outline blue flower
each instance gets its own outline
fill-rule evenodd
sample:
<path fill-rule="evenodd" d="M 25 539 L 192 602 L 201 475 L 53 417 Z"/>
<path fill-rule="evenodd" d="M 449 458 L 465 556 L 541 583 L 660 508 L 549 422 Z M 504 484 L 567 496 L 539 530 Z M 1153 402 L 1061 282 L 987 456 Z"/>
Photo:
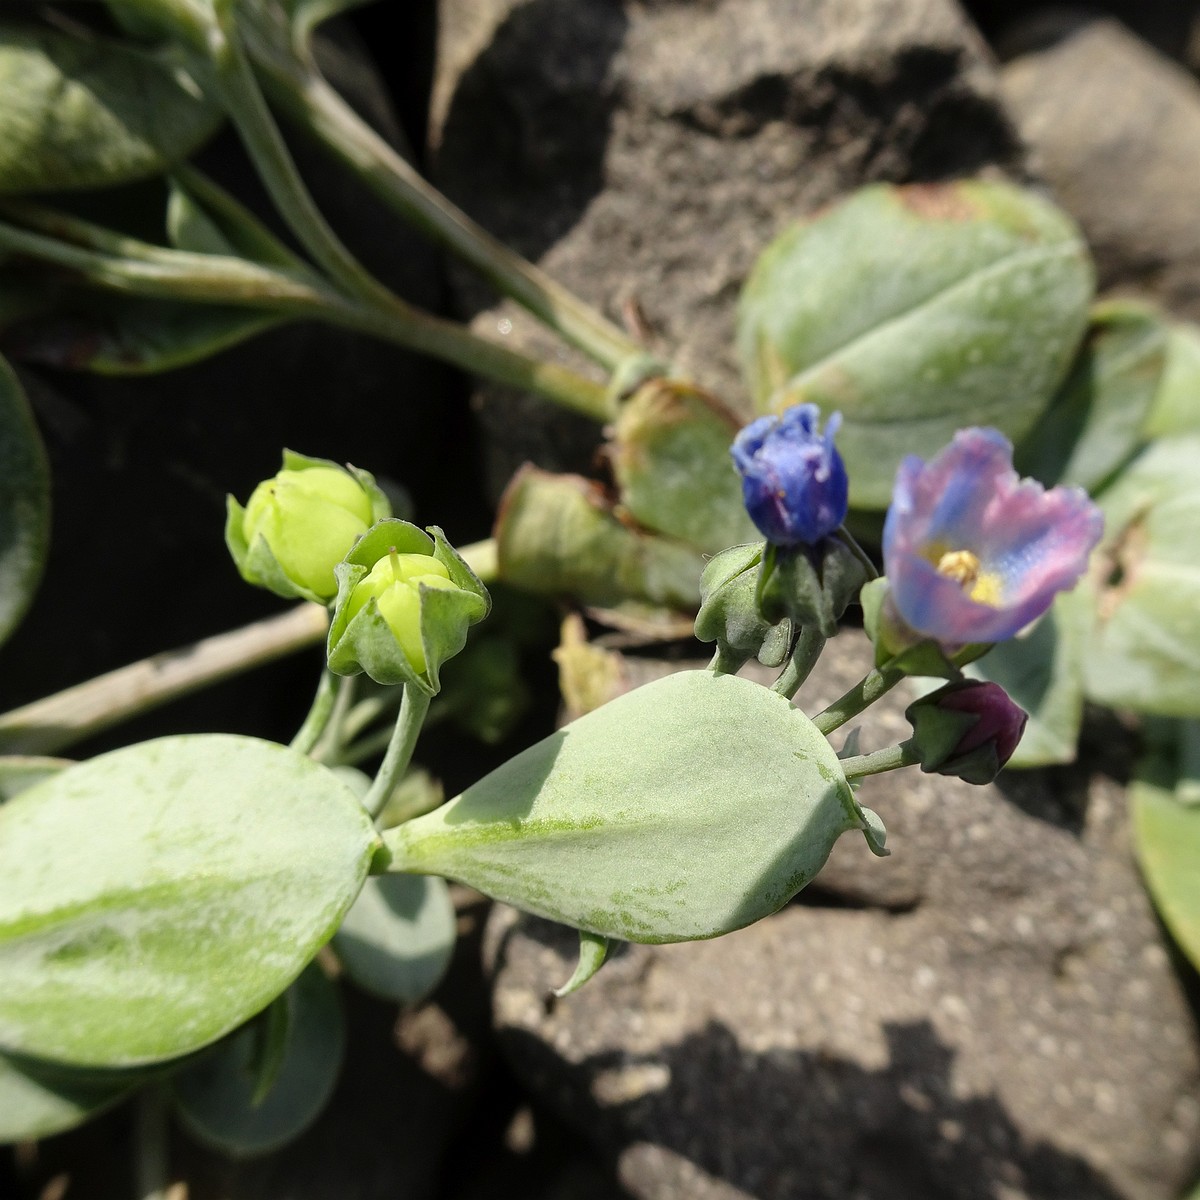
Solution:
<path fill-rule="evenodd" d="M 1020 480 L 1012 466 L 1010 444 L 996 429 L 964 429 L 929 464 L 912 455 L 901 463 L 885 524 L 883 549 L 890 607 L 912 631 L 950 647 L 1007 640 L 1047 610 L 1058 592 L 1072 588 L 1085 570 L 1090 553 L 1101 537 L 1104 517 L 1080 487 L 1057 487 L 1047 491 L 1033 480 Z"/>
<path fill-rule="evenodd" d="M 742 479 L 744 501 L 750 516 L 767 540 L 779 546 L 813 545 L 836 530 L 845 518 L 848 504 L 848 480 L 842 460 L 832 442 L 841 420 L 839 413 L 829 418 L 824 434 L 818 432 L 819 410 L 814 404 L 793 405 L 781 415 L 758 418 L 739 432 L 730 451 Z"/>

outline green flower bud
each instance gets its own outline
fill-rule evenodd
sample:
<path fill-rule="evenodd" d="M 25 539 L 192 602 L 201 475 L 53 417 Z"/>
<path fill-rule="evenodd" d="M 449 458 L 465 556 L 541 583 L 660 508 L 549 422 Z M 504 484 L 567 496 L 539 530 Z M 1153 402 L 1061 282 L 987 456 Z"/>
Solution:
<path fill-rule="evenodd" d="M 411 683 L 430 695 L 439 691 L 439 665 L 464 648 L 468 626 L 482 619 L 490 609 L 490 599 L 484 587 L 435 526 L 430 528 L 431 537 L 407 522 L 391 519 L 378 522 L 356 544 L 336 570 L 338 592 L 329 634 L 328 657 L 330 669 L 345 676 L 363 672 L 382 684 Z"/>
<path fill-rule="evenodd" d="M 759 609 L 758 586 L 763 550 L 762 542 L 731 547 L 715 555 L 706 566 L 700 581 L 701 604 L 695 622 L 695 634 L 700 641 L 717 643 L 719 670 L 733 675 L 753 656 L 767 666 L 779 667 L 788 656 L 794 632 L 793 622 L 787 617 L 774 623 L 766 620 Z"/>
<path fill-rule="evenodd" d="M 377 520 L 390 515 L 390 505 L 370 474 L 352 467 L 346 470 L 327 460 L 311 459 L 285 450 L 283 470 L 256 487 L 244 509 L 229 496 L 225 541 L 243 578 L 287 598 L 305 598 L 327 604 L 338 592 L 334 569 L 355 542 Z"/>

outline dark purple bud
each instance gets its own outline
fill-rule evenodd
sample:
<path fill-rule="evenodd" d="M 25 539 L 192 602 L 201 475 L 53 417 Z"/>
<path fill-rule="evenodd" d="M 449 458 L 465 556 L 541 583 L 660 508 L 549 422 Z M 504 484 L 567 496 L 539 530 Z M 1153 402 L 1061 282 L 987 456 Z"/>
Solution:
<path fill-rule="evenodd" d="M 948 685 L 914 703 L 905 713 L 914 730 L 911 744 L 918 750 L 922 771 L 956 776 L 977 784 L 991 782 L 1014 753 L 1025 728 L 1027 714 L 1013 702 L 1001 686 L 993 682 L 967 680 Z"/>
<path fill-rule="evenodd" d="M 845 518 L 848 504 L 848 480 L 842 460 L 832 441 L 840 423 L 840 414 L 831 415 L 823 434 L 818 431 L 819 411 L 815 404 L 790 406 L 782 415 L 758 418 L 739 432 L 730 451 L 742 478 L 744 502 L 751 518 L 768 541 L 780 546 L 812 545 L 836 530 Z"/>

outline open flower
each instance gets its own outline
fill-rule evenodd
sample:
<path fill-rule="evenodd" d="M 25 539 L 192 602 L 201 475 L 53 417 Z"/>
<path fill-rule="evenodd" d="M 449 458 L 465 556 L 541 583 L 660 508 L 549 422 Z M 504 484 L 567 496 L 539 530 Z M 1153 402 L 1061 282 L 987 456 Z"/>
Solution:
<path fill-rule="evenodd" d="M 971 783 L 982 784 L 993 780 L 1015 751 L 1027 723 L 1027 713 L 1014 703 L 1002 687 L 996 682 L 969 680 L 950 684 L 919 700 L 908 708 L 905 715 L 915 729 L 912 744 L 918 749 L 922 771 L 960 777 Z"/>
<path fill-rule="evenodd" d="M 730 451 L 742 478 L 744 502 L 751 518 L 767 540 L 782 547 L 816 543 L 842 525 L 848 506 L 848 481 L 845 468 L 832 440 L 840 424 L 840 414 L 831 415 L 823 434 L 818 432 L 819 410 L 815 404 L 790 406 L 781 416 L 764 416 L 739 431 Z"/>
<path fill-rule="evenodd" d="M 1086 568 L 1088 556 L 1102 534 L 1103 517 L 1081 488 L 1057 487 L 1047 491 L 1034 480 L 1020 480 L 1012 467 L 1010 443 L 994 429 L 965 429 L 928 464 L 911 455 L 900 465 L 884 531 L 884 562 L 889 585 L 889 603 L 908 628 L 947 647 L 1007 640 L 1047 610 L 1057 592 L 1072 588 Z"/>

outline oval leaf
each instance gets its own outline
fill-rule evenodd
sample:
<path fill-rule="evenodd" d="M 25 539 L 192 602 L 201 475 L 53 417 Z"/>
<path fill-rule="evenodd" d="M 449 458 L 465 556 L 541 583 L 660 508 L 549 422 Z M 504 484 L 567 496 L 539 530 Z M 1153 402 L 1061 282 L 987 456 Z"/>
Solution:
<path fill-rule="evenodd" d="M 448 968 L 456 938 L 456 916 L 445 880 L 435 877 L 393 875 L 369 878 L 335 936 L 333 946 L 348 976 L 365 990 L 381 998 L 407 1005 L 416 1004 L 434 990 Z"/>
<path fill-rule="evenodd" d="M 71 760 L 44 756 L 22 755 L 2 755 L 0 759 L 0 804 L 56 775 L 73 764 Z"/>
<path fill-rule="evenodd" d="M 1091 620 L 1092 595 L 1086 587 L 1059 595 L 1049 612 L 1025 635 L 995 645 L 984 657 L 964 668 L 969 677 L 997 682 L 1030 717 L 1021 739 L 1008 764 L 1013 769 L 1074 762 L 1083 713 L 1083 668 L 1087 633 Z"/>
<path fill-rule="evenodd" d="M 614 428 L 608 451 L 624 508 L 643 526 L 709 553 L 760 537 L 743 504 L 741 483 L 730 458 L 730 446 L 742 422 L 709 394 L 679 381 L 656 379 L 644 384 L 622 407 Z"/>
<path fill-rule="evenodd" d="M 74 1070 L 35 1060 L 0 1055 L 0 1143 L 10 1143 L 48 1136 L 72 1128 L 114 1104 L 132 1092 L 146 1077 L 140 1072 Z"/>
<path fill-rule="evenodd" d="M 1177 323 L 1169 327 L 1167 343 L 1166 363 L 1152 407 L 1146 418 L 1143 433 L 1147 438 L 1184 434 L 1200 434 L 1200 326 L 1188 323 Z"/>
<path fill-rule="evenodd" d="M 41 577 L 48 547 L 50 519 L 50 477 L 44 449 L 20 383 L 9 365 L 0 357 L 0 642 L 6 639 L 26 612 Z"/>
<path fill-rule="evenodd" d="M 0 23 L 0 159 L 0 194 L 100 187 L 151 176 L 191 153 L 214 132 L 221 120 L 221 110 L 207 101 L 179 64 L 118 42 L 4 21 Z"/>
<path fill-rule="evenodd" d="M 868 826 L 827 740 L 786 699 L 748 680 L 701 671 L 676 674 L 619 697 L 512 759 L 444 807 L 384 834 L 394 870 L 442 874 L 527 910 L 599 935 L 640 942 L 665 942 L 712 937 L 742 927 L 778 909 L 817 874 L 841 832 Z"/>
<path fill-rule="evenodd" d="M 1019 474 L 1034 477 L 1046 485 L 1069 484 L 1097 491 L 1135 452 L 1144 441 L 1143 426 L 1160 387 L 1167 355 L 1169 327 L 1153 309 L 1130 303 L 1108 303 L 1095 309 L 1090 329 L 1069 376 L 1042 417 L 1017 448 L 1014 459 Z"/>
<path fill-rule="evenodd" d="M 1079 232 L 1067 216 L 1034 194 L 1006 184 L 962 181 L 951 184 L 867 187 L 820 217 L 782 234 L 760 258 L 746 285 L 739 314 L 739 349 L 759 409 L 776 411 L 796 402 L 814 402 L 845 417 L 837 442 L 849 472 L 853 507 L 886 508 L 897 465 L 906 454 L 928 455 L 966 424 L 992 425 L 1016 440 L 1030 428 L 1063 378 L 1084 330 L 1093 286 L 1093 269 Z"/>
<path fill-rule="evenodd" d="M 0 1043 L 9 1050 L 82 1065 L 125 1066 L 171 1058 L 202 1047 L 248 1019 L 282 991 L 331 935 L 360 889 L 376 838 L 353 792 L 327 769 L 284 747 L 240 736 L 198 735 L 165 738 L 125 748 L 78 765 L 0 806 Z"/>
<path fill-rule="evenodd" d="M 1093 575 L 1098 575 L 1095 622 L 1088 638 L 1084 672 L 1087 698 L 1099 703 L 1177 717 L 1200 716 L 1200 540 L 1200 484 L 1195 467 L 1200 458 L 1200 436 L 1166 439 L 1149 447 L 1097 498 L 1105 516 L 1105 536 L 1093 559 Z"/>
<path fill-rule="evenodd" d="M 1196 968 L 1200 971 L 1200 806 L 1181 803 L 1175 793 L 1177 780 L 1170 764 L 1159 757 L 1142 764 L 1138 776 L 1130 790 L 1135 848 L 1150 893 L 1171 934 Z"/>
<path fill-rule="evenodd" d="M 196 304 L 131 296 L 117 296 L 63 286 L 48 280 L 30 280 L 25 290 L 27 303 L 25 312 L 0 313 L 0 348 L 19 361 L 104 375 L 139 376 L 172 370 L 207 358 L 289 320 L 281 314 L 229 306 Z"/>
<path fill-rule="evenodd" d="M 259 1095 L 264 1040 L 272 1037 L 266 1014 L 235 1034 L 174 1077 L 173 1089 L 178 1115 L 190 1133 L 200 1141 L 238 1159 L 266 1153 L 291 1142 L 317 1118 L 331 1096 L 341 1068 L 345 1042 L 344 1018 L 337 989 L 314 964 L 274 1004 L 284 1008 L 283 1042 L 269 1090 Z"/>

